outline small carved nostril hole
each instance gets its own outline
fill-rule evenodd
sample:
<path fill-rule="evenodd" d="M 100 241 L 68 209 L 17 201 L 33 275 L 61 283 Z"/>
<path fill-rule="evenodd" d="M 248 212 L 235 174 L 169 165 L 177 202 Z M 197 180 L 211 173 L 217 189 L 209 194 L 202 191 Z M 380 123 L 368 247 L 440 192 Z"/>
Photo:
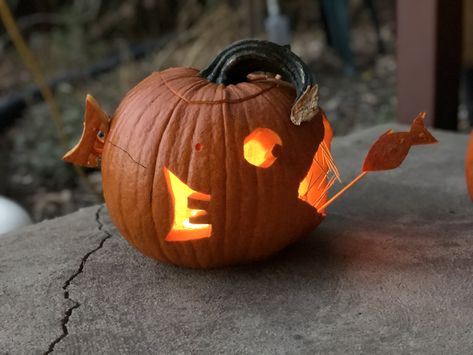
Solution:
<path fill-rule="evenodd" d="M 197 143 L 195 146 L 195 150 L 198 152 L 202 151 L 203 147 L 204 146 L 200 143 Z"/>

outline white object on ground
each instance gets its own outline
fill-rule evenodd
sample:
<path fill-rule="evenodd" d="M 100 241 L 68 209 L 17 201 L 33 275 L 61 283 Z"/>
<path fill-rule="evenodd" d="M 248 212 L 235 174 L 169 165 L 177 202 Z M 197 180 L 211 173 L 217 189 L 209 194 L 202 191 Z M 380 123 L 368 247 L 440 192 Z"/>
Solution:
<path fill-rule="evenodd" d="M 20 206 L 16 203 L 4 197 L 0 196 L 0 235 L 7 232 L 32 223 L 31 219 L 26 211 Z"/>

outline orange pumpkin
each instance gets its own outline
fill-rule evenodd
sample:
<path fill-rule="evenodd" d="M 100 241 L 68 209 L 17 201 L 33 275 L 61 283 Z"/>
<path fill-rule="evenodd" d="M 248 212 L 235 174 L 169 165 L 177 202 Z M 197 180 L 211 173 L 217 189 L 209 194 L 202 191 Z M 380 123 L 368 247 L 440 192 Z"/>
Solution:
<path fill-rule="evenodd" d="M 468 191 L 471 199 L 473 202 L 473 130 L 470 135 L 470 138 L 467 150 L 466 159 L 466 179 Z"/>
<path fill-rule="evenodd" d="M 65 160 L 91 167 L 91 159 L 101 159 L 104 195 L 109 214 L 123 236 L 143 254 L 165 262 L 184 266 L 207 268 L 254 261 L 272 255 L 316 227 L 324 216 L 315 207 L 325 203 L 329 180 L 326 175 L 335 169 L 329 151 L 332 134 L 327 120 L 318 106 L 317 88 L 307 67 L 290 49 L 266 41 L 244 40 L 229 46 L 204 71 L 188 68 L 173 68 L 152 74 L 127 93 L 112 118 L 107 132 L 108 121 L 93 99 L 88 97 L 84 134 L 79 144 L 65 156 Z M 260 75 L 248 76 L 257 71 L 281 74 L 284 80 Z"/>

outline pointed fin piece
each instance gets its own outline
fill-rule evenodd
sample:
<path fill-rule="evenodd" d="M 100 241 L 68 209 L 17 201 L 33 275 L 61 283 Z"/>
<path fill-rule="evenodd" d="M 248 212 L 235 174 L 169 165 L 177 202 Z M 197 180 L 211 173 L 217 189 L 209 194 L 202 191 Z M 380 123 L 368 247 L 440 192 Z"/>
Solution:
<path fill-rule="evenodd" d="M 409 132 L 412 139 L 412 145 L 427 144 L 432 144 L 438 142 L 427 129 L 424 124 L 424 121 L 426 116 L 426 112 L 421 112 L 414 120 L 411 126 L 410 132 Z"/>
<path fill-rule="evenodd" d="M 301 97 L 297 100 L 291 110 L 291 121 L 296 125 L 301 125 L 302 122 L 310 121 L 319 111 L 318 100 L 319 102 L 318 89 L 318 85 L 314 85 L 308 87 Z"/>
<path fill-rule="evenodd" d="M 425 113 L 421 112 L 413 122 L 409 132 L 394 132 L 390 130 L 380 136 L 376 142 L 372 146 L 365 159 L 362 170 L 363 172 L 387 170 L 397 168 L 404 160 L 408 153 L 411 146 L 413 145 L 437 143 L 437 141 L 431 134 L 424 125 Z"/>
<path fill-rule="evenodd" d="M 97 167 L 99 164 L 106 135 L 108 134 L 110 120 L 106 113 L 105 114 L 96 101 L 91 95 L 87 95 L 86 100 L 86 107 L 84 117 L 84 126 L 81 138 L 77 144 L 69 151 L 64 155 L 63 160 L 74 164 L 86 167 Z"/>

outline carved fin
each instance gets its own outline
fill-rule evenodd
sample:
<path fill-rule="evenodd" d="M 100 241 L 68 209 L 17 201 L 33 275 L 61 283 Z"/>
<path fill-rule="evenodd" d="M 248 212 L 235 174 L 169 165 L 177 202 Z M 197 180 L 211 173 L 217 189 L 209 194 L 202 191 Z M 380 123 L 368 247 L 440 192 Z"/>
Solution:
<path fill-rule="evenodd" d="M 315 85 L 308 87 L 301 97 L 297 100 L 291 110 L 291 121 L 296 125 L 300 125 L 302 122 L 309 121 L 319 112 L 319 108 L 318 103 L 319 99 L 318 92 L 318 85 Z"/>
<path fill-rule="evenodd" d="M 109 130 L 110 119 L 106 113 L 102 110 L 96 100 L 91 95 L 87 95 L 86 100 L 86 107 L 84 117 L 84 126 L 82 135 L 78 143 L 69 151 L 64 155 L 63 160 L 74 164 L 86 167 L 98 167 L 101 156 L 104 143 Z"/>
<path fill-rule="evenodd" d="M 437 141 L 427 129 L 425 126 L 424 121 L 426 114 L 425 112 L 421 112 L 416 118 L 413 122 L 411 126 L 410 132 L 412 143 L 413 145 L 424 144 L 430 144 L 437 143 Z"/>

